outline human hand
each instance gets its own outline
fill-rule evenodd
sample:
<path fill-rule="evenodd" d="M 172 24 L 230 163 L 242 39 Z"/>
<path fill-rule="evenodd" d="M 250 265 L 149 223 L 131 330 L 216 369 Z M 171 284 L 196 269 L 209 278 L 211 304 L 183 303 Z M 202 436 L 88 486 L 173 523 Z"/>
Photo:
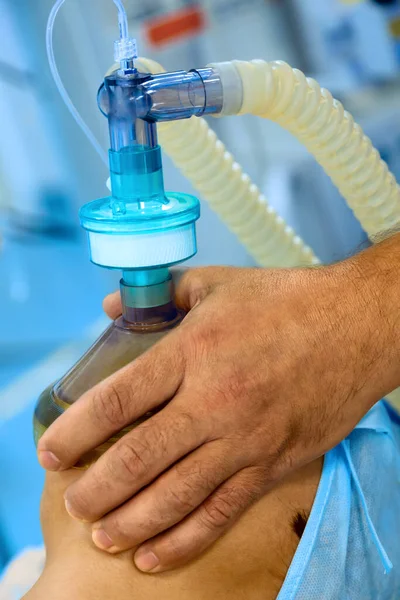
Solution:
<path fill-rule="evenodd" d="M 349 433 L 369 408 L 397 383 L 381 376 L 389 357 L 385 349 L 390 338 L 390 323 L 376 322 L 377 300 L 374 289 L 378 283 L 362 276 L 361 258 L 329 267 L 293 270 L 210 268 L 186 272 L 177 290 L 177 304 L 189 312 L 181 325 L 147 353 L 88 392 L 50 427 L 37 445 L 43 467 L 63 470 L 75 464 L 79 458 L 148 411 L 169 400 L 167 407 L 123 437 L 66 492 L 67 509 L 73 517 L 92 522 L 94 543 L 113 553 L 136 547 L 135 562 L 139 569 L 155 573 L 180 566 L 201 554 L 231 526 L 241 514 L 286 474 L 328 451 Z M 106 311 L 114 318 L 121 312 L 118 294 L 105 300 Z M 47 452 L 52 452 L 60 462 L 52 465 Z M 85 432 L 71 443 L 71 431 Z"/>

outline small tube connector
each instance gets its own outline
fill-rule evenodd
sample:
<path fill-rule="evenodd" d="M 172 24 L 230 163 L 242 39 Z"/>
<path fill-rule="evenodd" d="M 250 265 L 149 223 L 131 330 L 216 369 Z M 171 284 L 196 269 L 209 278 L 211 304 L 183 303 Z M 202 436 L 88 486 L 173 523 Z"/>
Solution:
<path fill-rule="evenodd" d="M 136 40 L 130 37 L 129 36 L 127 15 L 122 0 L 113 0 L 118 10 L 118 15 L 120 39 L 114 42 L 114 58 L 116 62 L 120 63 L 120 70 L 121 74 L 130 74 L 135 71 L 135 67 L 134 62 L 138 57 Z"/>
<path fill-rule="evenodd" d="M 138 58 L 137 49 L 137 41 L 133 38 L 127 38 L 114 41 L 114 58 L 116 62 L 120 62 L 122 60 L 135 60 Z"/>

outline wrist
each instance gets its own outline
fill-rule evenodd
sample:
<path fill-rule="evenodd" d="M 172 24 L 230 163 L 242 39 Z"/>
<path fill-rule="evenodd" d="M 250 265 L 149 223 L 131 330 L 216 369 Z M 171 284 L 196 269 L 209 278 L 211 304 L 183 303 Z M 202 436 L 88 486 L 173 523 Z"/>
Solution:
<path fill-rule="evenodd" d="M 399 333 L 400 271 L 400 235 L 396 234 L 379 244 L 364 251 L 337 267 L 343 280 L 343 286 L 347 288 L 347 296 L 353 320 L 358 337 L 358 352 L 362 369 L 360 383 L 365 389 L 363 394 L 372 405 L 400 385 L 400 337 Z"/>

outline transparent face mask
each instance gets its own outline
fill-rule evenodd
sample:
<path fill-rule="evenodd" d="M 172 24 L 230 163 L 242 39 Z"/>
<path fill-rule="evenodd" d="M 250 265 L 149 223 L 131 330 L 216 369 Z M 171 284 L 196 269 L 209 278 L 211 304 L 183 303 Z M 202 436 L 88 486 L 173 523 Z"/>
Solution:
<path fill-rule="evenodd" d="M 71 370 L 57 383 L 48 387 L 40 396 L 34 414 L 34 435 L 36 444 L 48 427 L 86 392 L 117 371 L 130 363 L 147 351 L 180 324 L 183 315 L 177 310 L 172 299 L 173 291 L 171 277 L 169 276 L 162 285 L 156 283 L 156 292 L 151 285 L 140 289 L 140 298 L 150 298 L 162 291 L 163 304 L 156 306 L 144 308 L 128 305 L 131 289 L 123 291 L 126 286 L 121 282 L 122 295 L 125 296 L 123 303 L 123 315 L 115 320 Z M 130 426 L 82 458 L 77 467 L 86 467 L 96 460 L 114 443 L 127 432 L 149 418 L 164 407 L 162 405 L 152 412 L 148 412 Z"/>

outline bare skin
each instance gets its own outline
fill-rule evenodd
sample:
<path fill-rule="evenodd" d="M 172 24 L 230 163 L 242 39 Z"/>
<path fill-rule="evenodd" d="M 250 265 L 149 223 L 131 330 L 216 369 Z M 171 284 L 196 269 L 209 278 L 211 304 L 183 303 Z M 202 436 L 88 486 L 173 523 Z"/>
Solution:
<path fill-rule="evenodd" d="M 91 470 L 66 490 L 67 508 L 73 516 L 91 521 L 94 542 L 109 552 L 138 548 L 134 559 L 139 569 L 155 573 L 180 566 L 198 556 L 228 530 L 251 505 L 260 499 L 285 476 L 322 455 L 346 437 L 376 401 L 400 385 L 399 297 L 400 235 L 395 236 L 341 264 L 313 269 L 266 270 L 262 269 L 199 269 L 184 276 L 177 291 L 177 303 L 189 312 L 182 325 L 144 355 L 85 394 L 43 435 L 38 447 L 40 461 L 46 469 L 63 470 L 75 464 L 79 457 L 149 410 L 169 400 L 164 409 L 123 438 L 101 458 Z M 120 311 L 117 296 L 106 302 L 110 315 Z M 68 443 L 74 431 L 74 444 Z"/>
<path fill-rule="evenodd" d="M 90 538 L 90 525 L 71 519 L 65 511 L 63 496 L 66 488 L 81 477 L 81 473 L 72 470 L 61 473 L 48 473 L 42 500 L 41 518 L 47 553 L 47 561 L 44 573 L 32 590 L 25 596 L 25 600 L 109 600 L 113 599 L 124 600 L 207 600 L 211 598 L 221 600 L 274 600 L 278 594 L 299 541 L 299 535 L 312 506 L 320 477 L 322 460 L 318 460 L 289 477 L 252 507 L 241 521 L 200 558 L 183 568 L 157 576 L 146 575 L 137 570 L 133 565 L 132 551 L 110 556 L 95 548 Z"/>

